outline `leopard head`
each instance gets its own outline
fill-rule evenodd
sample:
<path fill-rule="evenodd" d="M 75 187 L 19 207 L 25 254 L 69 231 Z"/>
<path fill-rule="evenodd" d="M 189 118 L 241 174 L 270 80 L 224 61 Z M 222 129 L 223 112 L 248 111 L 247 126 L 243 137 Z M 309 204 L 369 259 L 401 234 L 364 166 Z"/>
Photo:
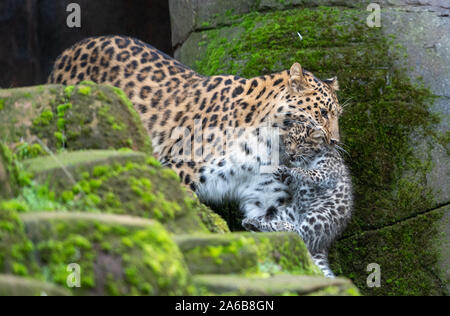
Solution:
<path fill-rule="evenodd" d="M 287 120 L 293 119 L 302 120 L 306 117 L 310 116 L 322 127 L 327 139 L 330 144 L 340 142 L 339 126 L 338 121 L 342 111 L 336 93 L 339 89 L 339 85 L 336 77 L 323 81 L 317 78 L 310 72 L 303 70 L 299 63 L 295 63 L 290 69 L 288 75 L 288 85 L 287 93 L 282 96 L 281 105 L 278 109 L 282 108 L 279 112 L 284 115 Z"/>

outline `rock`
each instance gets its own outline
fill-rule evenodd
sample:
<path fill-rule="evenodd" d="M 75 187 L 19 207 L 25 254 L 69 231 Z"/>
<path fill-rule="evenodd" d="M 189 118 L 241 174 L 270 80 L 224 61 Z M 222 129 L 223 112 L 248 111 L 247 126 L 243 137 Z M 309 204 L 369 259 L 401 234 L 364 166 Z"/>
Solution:
<path fill-rule="evenodd" d="M 298 235 L 287 233 L 267 233 L 263 234 L 247 233 L 234 233 L 219 235 L 177 235 L 175 240 L 183 254 L 191 272 L 195 274 L 224 274 L 235 273 L 246 274 L 251 273 L 255 274 L 262 273 L 287 272 L 308 275 L 323 275 L 314 264 L 304 243 Z"/>
<path fill-rule="evenodd" d="M 68 288 L 67 281 L 71 281 L 76 285 L 76 277 L 72 273 L 77 269 L 68 268 L 69 263 L 80 266 L 80 286 L 67 289 L 74 295 L 185 295 L 190 293 L 189 286 L 189 273 L 184 264 L 182 256 L 178 249 L 162 226 L 154 221 L 126 216 L 99 214 L 71 213 L 29 213 L 21 216 L 28 236 L 32 240 L 34 247 L 34 257 L 38 268 L 29 272 L 36 277 L 45 277 L 50 282 Z"/>
<path fill-rule="evenodd" d="M 208 207 L 197 200 L 199 199 L 195 199 L 196 203 L 196 208 L 198 208 L 198 213 L 203 223 L 210 232 L 221 234 L 230 232 L 230 228 L 228 226 L 227 222 L 219 215 L 213 211 Z"/>
<path fill-rule="evenodd" d="M 194 282 L 199 286 L 205 288 L 208 295 L 227 295 L 250 296 L 294 295 L 333 296 L 358 296 L 359 293 L 349 280 L 339 278 L 333 279 L 328 279 L 323 277 L 298 275 L 277 275 L 269 277 L 247 277 L 232 275 L 227 276 L 221 275 L 202 275 L 194 277 Z"/>
<path fill-rule="evenodd" d="M 0 296 L 70 296 L 70 293 L 62 288 L 51 284 L 35 280 L 18 277 L 10 275 L 0 275 Z"/>
<path fill-rule="evenodd" d="M 12 198 L 17 192 L 18 187 L 17 170 L 12 159 L 12 155 L 9 149 L 4 145 L 0 142 L 0 198 Z"/>
<path fill-rule="evenodd" d="M 404 295 L 423 296 L 449 295 L 450 265 L 450 254 L 449 250 L 450 240 L 450 205 L 442 208 L 422 214 L 396 224 L 376 230 L 372 230 L 342 239 L 336 245 L 330 255 L 333 270 L 337 273 L 349 276 L 360 290 L 367 295 L 396 295 L 400 293 Z M 381 287 L 368 287 L 366 281 L 370 274 L 366 268 L 371 262 L 379 265 L 381 272 Z"/>
<path fill-rule="evenodd" d="M 21 276 L 26 276 L 29 274 L 30 270 L 36 268 L 33 256 L 33 245 L 26 235 L 23 223 L 17 213 L 17 212 L 1 208 L 0 209 L 0 273 L 5 274 L 13 274 Z"/>
<path fill-rule="evenodd" d="M 161 167 L 160 163 L 153 158 L 141 153 L 132 152 L 102 151 L 80 151 L 26 160 L 23 163 L 27 172 L 32 174 L 37 186 L 34 190 L 39 191 L 39 186 L 45 186 L 47 198 L 55 203 L 56 210 L 90 211 L 94 210 L 117 214 L 124 214 L 156 219 L 162 223 L 172 232 L 204 232 L 208 231 L 223 232 L 228 232 L 227 224 L 217 215 L 212 213 L 207 207 L 202 205 L 180 185 L 179 178 L 172 170 Z M 33 207 L 42 207 L 30 205 L 31 210 L 40 210 Z"/>
<path fill-rule="evenodd" d="M 0 129 L 0 138 L 8 140 L 10 145 L 17 145 L 23 143 L 45 146 L 51 151 L 86 149 L 111 149 L 130 148 L 137 151 L 151 153 L 151 146 L 148 136 L 141 123 L 139 118 L 132 105 L 121 90 L 107 86 L 100 86 L 88 82 L 79 86 L 43 86 L 27 88 L 0 90 L 0 125 L 5 128 Z M 45 153 L 48 149 L 42 148 L 41 152 Z"/>
<path fill-rule="evenodd" d="M 423 161 L 431 159 L 432 163 L 426 175 L 427 186 L 431 189 L 435 200 L 435 206 L 445 204 L 450 201 L 450 188 L 447 183 L 450 167 L 450 161 L 449 157 L 450 149 L 448 137 L 450 122 L 450 80 L 449 76 L 450 70 L 450 39 L 446 35 L 450 27 L 450 18 L 443 16 L 438 12 L 409 11 L 391 9 L 383 11 L 383 22 L 384 32 L 388 35 L 395 35 L 397 43 L 403 45 L 406 55 L 404 59 L 397 61 L 397 67 L 406 66 L 405 70 L 410 78 L 418 84 L 424 84 L 434 94 L 435 100 L 429 109 L 441 119 L 440 123 L 435 126 L 434 130 L 442 141 L 437 143 L 433 138 L 416 136 L 413 140 L 415 154 Z M 438 5 L 437 1 L 422 1 L 421 5 Z M 426 150 L 430 143 L 432 148 L 431 153 Z M 411 64 L 415 67 L 406 67 Z M 427 154 L 432 156 L 427 158 Z"/>
<path fill-rule="evenodd" d="M 128 163 L 146 163 L 148 158 L 145 154 L 131 151 L 97 150 L 85 150 L 87 151 L 68 152 L 64 152 L 58 155 L 41 157 L 25 160 L 24 159 L 23 164 L 26 170 L 33 175 L 33 179 L 39 183 L 49 183 L 49 188 L 54 190 L 63 191 L 72 188 L 78 181 L 83 180 L 83 172 L 92 172 L 95 167 L 106 166 L 111 166 L 115 164 L 124 165 Z"/>
<path fill-rule="evenodd" d="M 2 0 L 0 4 L 0 37 L 2 44 L 0 48 L 0 67 L 2 70 L 2 74 L 0 78 L 0 88 L 6 88 L 20 86 L 38 84 L 41 78 L 39 58 L 38 17 L 39 6 L 36 0 Z"/>

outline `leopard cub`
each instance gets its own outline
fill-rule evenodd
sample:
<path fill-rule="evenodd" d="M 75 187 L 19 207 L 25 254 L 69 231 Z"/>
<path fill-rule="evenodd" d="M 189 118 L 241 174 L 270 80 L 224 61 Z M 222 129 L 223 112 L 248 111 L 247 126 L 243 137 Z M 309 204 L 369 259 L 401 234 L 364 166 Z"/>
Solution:
<path fill-rule="evenodd" d="M 276 180 L 288 186 L 292 197 L 290 203 L 278 208 L 273 207 L 269 208 L 264 216 L 244 220 L 243 225 L 247 230 L 260 231 L 291 231 L 296 232 L 301 236 L 308 248 L 316 265 L 322 270 L 327 277 L 335 277 L 328 264 L 328 250 L 334 240 L 336 240 L 343 231 L 351 217 L 353 200 L 351 178 L 348 170 L 335 145 L 330 144 L 322 128 L 311 121 L 293 123 L 289 130 L 283 138 L 284 151 L 289 167 L 282 166 L 273 174 Z"/>

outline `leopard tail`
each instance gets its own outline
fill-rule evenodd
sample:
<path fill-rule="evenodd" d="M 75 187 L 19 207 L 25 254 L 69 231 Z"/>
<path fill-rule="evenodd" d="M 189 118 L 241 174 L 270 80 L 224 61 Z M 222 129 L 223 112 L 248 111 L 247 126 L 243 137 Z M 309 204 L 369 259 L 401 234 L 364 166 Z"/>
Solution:
<path fill-rule="evenodd" d="M 332 270 L 330 269 L 328 259 L 328 254 L 324 252 L 320 252 L 312 255 L 312 258 L 315 264 L 321 269 L 324 274 L 325 277 L 330 278 L 335 278 L 335 276 Z"/>

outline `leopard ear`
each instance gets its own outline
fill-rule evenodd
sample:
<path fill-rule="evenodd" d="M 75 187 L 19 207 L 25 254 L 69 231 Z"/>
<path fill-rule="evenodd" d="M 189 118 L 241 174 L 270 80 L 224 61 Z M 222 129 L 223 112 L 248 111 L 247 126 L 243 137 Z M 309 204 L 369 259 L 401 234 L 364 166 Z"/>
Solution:
<path fill-rule="evenodd" d="M 338 91 L 339 91 L 339 83 L 337 78 L 335 75 L 335 77 L 328 79 L 324 80 L 324 82 L 328 84 L 333 90 Z"/>
<path fill-rule="evenodd" d="M 304 93 L 304 92 L 308 87 L 308 83 L 303 73 L 303 69 L 299 63 L 294 63 L 290 69 L 290 80 L 289 78 L 290 87 L 291 91 L 298 93 Z"/>

